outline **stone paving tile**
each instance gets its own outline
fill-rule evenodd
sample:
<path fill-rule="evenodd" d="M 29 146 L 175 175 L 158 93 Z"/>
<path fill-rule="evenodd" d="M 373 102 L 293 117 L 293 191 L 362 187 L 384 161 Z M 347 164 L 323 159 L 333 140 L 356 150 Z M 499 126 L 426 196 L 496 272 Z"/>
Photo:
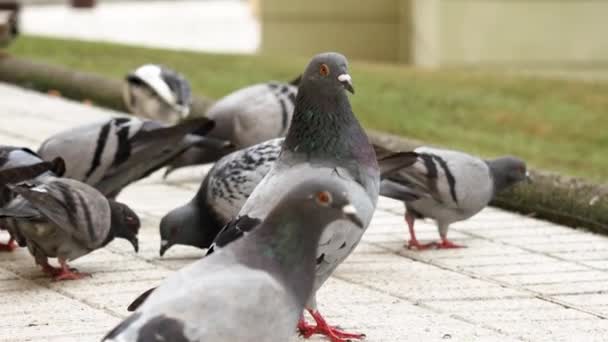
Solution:
<path fill-rule="evenodd" d="M 318 294 L 320 308 L 330 321 L 345 328 L 368 333 L 367 341 L 498 341 L 527 340 L 532 341 L 605 340 L 608 314 L 608 271 L 605 261 L 608 238 L 491 208 L 468 221 L 455 224 L 450 231 L 450 239 L 466 244 L 467 248 L 452 250 L 411 251 L 404 248 L 409 233 L 403 219 L 403 204 L 396 201 L 381 199 L 371 226 L 353 255 L 340 267 Z M 189 168 L 177 171 L 164 180 L 162 170 L 126 189 L 118 198 L 133 207 L 142 217 L 139 254 L 135 254 L 128 242 L 117 239 L 106 248 L 74 261 L 72 265 L 94 275 L 86 280 L 64 283 L 51 282 L 46 278 L 25 249 L 0 255 L 0 341 L 96 341 L 128 313 L 124 309 L 137 295 L 160 282 L 173 271 L 200 258 L 204 252 L 192 247 L 174 246 L 163 259 L 158 256 L 159 243 L 158 226 L 160 218 L 168 211 L 187 202 L 193 197 L 208 166 Z M 116 113 L 0 84 L 0 142 L 35 147 L 49 134 Z M 434 241 L 439 238 L 434 222 L 421 220 L 416 224 L 419 240 Z M 7 239 L 6 232 L 0 232 L 0 242 Z M 313 341 L 324 340 L 316 336 Z"/>

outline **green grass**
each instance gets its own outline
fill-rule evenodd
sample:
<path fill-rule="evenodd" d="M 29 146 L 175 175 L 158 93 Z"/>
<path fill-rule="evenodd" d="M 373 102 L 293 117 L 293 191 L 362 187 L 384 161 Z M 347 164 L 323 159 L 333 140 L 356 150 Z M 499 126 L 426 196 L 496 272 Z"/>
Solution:
<path fill-rule="evenodd" d="M 518 155 L 526 159 L 531 166 L 602 181 L 608 180 L 608 83 L 596 83 L 576 81 L 558 81 L 470 70 L 452 70 L 430 71 L 399 66 L 351 61 L 350 71 L 357 93 L 351 97 L 356 114 L 366 127 L 404 136 L 489 157 L 504 154 Z M 309 56 L 300 58 L 271 56 L 237 56 L 151 49 L 111 44 L 58 40 L 27 36 L 19 38 L 9 49 L 14 55 L 120 78 L 129 70 L 141 64 L 151 62 L 165 64 L 185 74 L 192 84 L 195 93 L 216 98 L 242 86 L 271 79 L 290 80 L 303 70 Z"/>

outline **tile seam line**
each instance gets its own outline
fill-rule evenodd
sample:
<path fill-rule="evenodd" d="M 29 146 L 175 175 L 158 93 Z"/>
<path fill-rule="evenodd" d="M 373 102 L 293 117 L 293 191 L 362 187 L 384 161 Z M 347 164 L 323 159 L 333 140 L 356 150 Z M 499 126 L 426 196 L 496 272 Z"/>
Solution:
<path fill-rule="evenodd" d="M 547 296 L 542 293 L 535 291 L 516 285 L 494 279 L 493 278 L 478 274 L 464 270 L 455 270 L 442 263 L 435 263 L 426 261 L 425 259 L 414 256 L 400 254 L 387 248 L 377 244 L 371 243 L 380 248 L 383 248 L 395 255 L 416 261 L 458 274 L 467 276 L 471 278 L 481 280 L 511 289 L 520 291 L 529 294 L 533 297 L 561 306 L 565 308 L 579 311 L 596 317 L 602 319 L 608 319 L 608 315 L 601 314 L 570 303 Z"/>

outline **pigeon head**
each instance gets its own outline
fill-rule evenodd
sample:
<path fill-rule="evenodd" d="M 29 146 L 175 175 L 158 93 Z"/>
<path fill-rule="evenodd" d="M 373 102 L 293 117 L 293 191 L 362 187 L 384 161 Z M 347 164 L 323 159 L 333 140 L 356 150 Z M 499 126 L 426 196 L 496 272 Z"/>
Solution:
<path fill-rule="evenodd" d="M 139 248 L 137 235 L 141 224 L 138 215 L 130 208 L 126 205 L 109 199 L 109 201 L 111 212 L 111 228 L 115 236 L 128 240 L 133 246 L 137 253 Z"/>
<path fill-rule="evenodd" d="M 490 168 L 494 182 L 495 190 L 495 194 L 519 182 L 526 180 L 530 181 L 530 177 L 525 162 L 517 157 L 505 156 L 487 162 Z"/>
<path fill-rule="evenodd" d="M 160 224 L 160 233 L 161 239 L 160 254 L 161 258 L 169 248 L 176 244 L 185 244 L 190 245 L 194 242 L 200 240 L 199 234 L 203 234 L 200 224 L 199 216 L 196 212 L 196 209 L 190 204 L 174 209 L 162 218 Z"/>
<path fill-rule="evenodd" d="M 317 55 L 310 61 L 303 74 L 300 83 L 301 86 L 312 85 L 325 94 L 329 95 L 346 90 L 354 94 L 354 90 L 351 77 L 348 73 L 348 62 L 345 56 L 338 53 L 330 52 Z"/>

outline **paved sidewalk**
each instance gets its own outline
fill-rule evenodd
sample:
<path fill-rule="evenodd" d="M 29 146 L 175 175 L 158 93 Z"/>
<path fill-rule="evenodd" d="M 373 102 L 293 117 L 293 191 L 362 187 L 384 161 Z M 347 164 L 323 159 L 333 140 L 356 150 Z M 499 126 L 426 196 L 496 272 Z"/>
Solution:
<path fill-rule="evenodd" d="M 319 296 L 320 308 L 330 320 L 346 328 L 367 333 L 370 341 L 606 341 L 608 334 L 608 238 L 491 208 L 469 221 L 454 225 L 450 233 L 451 238 L 470 247 L 458 250 L 414 252 L 402 248 L 407 235 L 403 219 L 403 206 L 397 202 L 381 199 L 373 222 L 356 251 L 321 290 Z M 143 226 L 140 237 L 141 251 L 135 255 L 127 241 L 115 241 L 106 248 L 79 259 L 72 265 L 95 275 L 87 280 L 56 283 L 45 279 L 25 249 L 0 255 L 0 341 L 95 341 L 126 315 L 125 306 L 141 292 L 155 285 L 174 270 L 195 260 L 203 253 L 195 248 L 175 247 L 161 260 L 158 255 L 159 242 L 158 221 L 163 214 L 193 197 L 203 174 L 202 167 L 177 172 L 165 183 L 157 174 L 128 188 L 120 197 L 142 216 Z M 26 145 L 34 148 L 47 136 L 71 126 L 88 122 L 114 113 L 0 84 L 0 144 Z M 420 240 L 437 239 L 436 228 L 430 223 L 420 222 L 418 228 Z"/>

